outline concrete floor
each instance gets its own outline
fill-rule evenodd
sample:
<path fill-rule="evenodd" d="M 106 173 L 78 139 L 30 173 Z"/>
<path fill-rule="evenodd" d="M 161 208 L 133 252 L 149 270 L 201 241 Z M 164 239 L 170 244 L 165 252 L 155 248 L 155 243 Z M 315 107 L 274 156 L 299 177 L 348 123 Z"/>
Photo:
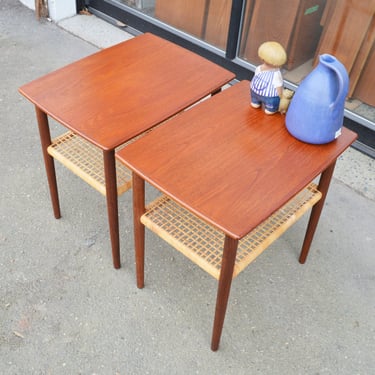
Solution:
<path fill-rule="evenodd" d="M 132 231 L 131 191 L 119 199 L 123 267 L 119 270 L 112 269 L 105 199 L 57 163 L 57 171 L 63 217 L 59 220 L 53 219 L 33 106 L 17 92 L 19 86 L 68 63 L 90 54 L 103 47 L 131 36 L 92 16 L 77 16 L 57 24 L 36 20 L 33 12 L 14 0 L 0 0 L 0 146 L 2 158 L 0 165 L 0 374 L 118 374 L 122 375 L 153 374 L 315 374 L 375 374 L 375 169 L 374 160 L 350 148 L 340 159 L 307 263 L 302 266 L 297 260 L 307 218 L 302 219 L 239 276 L 233 283 L 220 349 L 215 354 L 209 349 L 216 294 L 217 282 L 151 233 L 146 234 L 146 287 L 139 291 L 135 285 Z M 61 132 L 61 126 L 52 122 L 53 133 Z M 147 193 L 149 197 L 155 193 L 149 189 Z"/>

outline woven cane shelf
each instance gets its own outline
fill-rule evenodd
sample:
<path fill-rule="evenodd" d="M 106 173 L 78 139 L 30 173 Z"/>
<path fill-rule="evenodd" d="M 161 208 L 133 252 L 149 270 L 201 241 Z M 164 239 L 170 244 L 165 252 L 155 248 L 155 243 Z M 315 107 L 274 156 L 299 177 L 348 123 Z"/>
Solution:
<path fill-rule="evenodd" d="M 103 152 L 97 147 L 72 132 L 68 131 L 53 140 L 51 145 L 47 149 L 49 154 L 82 179 L 102 194 L 106 196 L 104 169 Z M 121 163 L 116 161 L 116 166 L 117 184 L 118 196 L 131 188 L 131 172 Z"/>
<path fill-rule="evenodd" d="M 147 208 L 145 214 L 140 218 L 143 224 L 215 278 L 219 280 L 225 234 L 208 224 L 177 204 L 168 197 L 163 195 L 151 203 Z M 290 227 L 309 209 L 319 201 L 321 197 L 316 185 L 311 183 L 280 209 L 243 238 L 239 242 L 233 275 L 233 279 L 243 270 L 274 241 L 278 238 Z"/>

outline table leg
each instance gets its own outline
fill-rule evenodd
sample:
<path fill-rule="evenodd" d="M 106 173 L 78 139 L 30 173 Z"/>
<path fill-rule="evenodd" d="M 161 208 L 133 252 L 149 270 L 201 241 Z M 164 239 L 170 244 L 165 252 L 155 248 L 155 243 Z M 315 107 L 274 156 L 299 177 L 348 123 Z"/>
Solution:
<path fill-rule="evenodd" d="M 50 133 L 48 118 L 47 114 L 39 108 L 35 106 L 37 120 L 42 148 L 43 155 L 47 177 L 53 209 L 54 215 L 57 220 L 61 217 L 56 176 L 54 161 L 53 157 L 49 155 L 47 149 L 52 143 Z"/>
<path fill-rule="evenodd" d="M 335 167 L 336 161 L 334 161 L 329 167 L 325 169 L 321 175 L 319 182 L 318 189 L 321 192 L 322 196 L 318 203 L 314 205 L 312 209 L 309 221 L 304 240 L 302 248 L 299 259 L 300 264 L 304 264 L 308 255 L 311 244 L 318 224 L 321 213 L 323 208 Z"/>
<path fill-rule="evenodd" d="M 108 151 L 103 151 L 104 168 L 106 192 L 107 208 L 109 224 L 111 242 L 112 250 L 112 255 L 114 268 L 117 269 L 121 267 L 120 258 L 119 224 L 118 211 L 117 183 L 116 177 L 115 154 L 113 149 Z"/>
<path fill-rule="evenodd" d="M 238 241 L 227 236 L 225 238 L 223 253 L 222 264 L 219 281 L 216 304 L 214 323 L 211 344 L 211 350 L 215 351 L 218 349 L 223 326 L 224 322 L 229 295 L 233 276 L 233 272 L 236 256 Z"/>
<path fill-rule="evenodd" d="M 144 260 L 145 238 L 145 229 L 144 225 L 140 222 L 141 217 L 145 212 L 145 183 L 143 179 L 135 173 L 133 171 L 133 212 L 134 228 L 135 250 L 136 265 L 137 285 L 138 288 L 144 288 Z"/>

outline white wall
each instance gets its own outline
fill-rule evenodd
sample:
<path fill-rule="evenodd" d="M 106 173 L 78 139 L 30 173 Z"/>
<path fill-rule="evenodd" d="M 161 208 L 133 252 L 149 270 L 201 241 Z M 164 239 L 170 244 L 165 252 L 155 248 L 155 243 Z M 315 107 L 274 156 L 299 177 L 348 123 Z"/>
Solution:
<path fill-rule="evenodd" d="M 48 0 L 49 17 L 54 21 L 58 21 L 62 19 L 74 16 L 76 13 L 76 0 Z M 20 2 L 29 8 L 35 10 L 35 0 L 20 0 Z"/>
<path fill-rule="evenodd" d="M 53 20 L 56 21 L 76 15 L 76 1 L 74 0 L 48 0 L 49 17 Z"/>

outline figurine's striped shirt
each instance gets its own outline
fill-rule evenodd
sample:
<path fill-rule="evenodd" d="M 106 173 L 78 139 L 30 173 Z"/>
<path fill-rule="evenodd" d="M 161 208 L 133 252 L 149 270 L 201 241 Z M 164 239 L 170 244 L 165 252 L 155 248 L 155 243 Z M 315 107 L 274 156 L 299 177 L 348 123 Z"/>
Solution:
<path fill-rule="evenodd" d="M 257 94 L 261 96 L 269 97 L 273 97 L 278 96 L 277 87 L 281 87 L 283 85 L 283 81 L 281 73 L 279 69 L 266 71 L 261 71 L 259 67 L 257 67 L 256 71 L 251 83 L 251 87 L 253 91 Z"/>

